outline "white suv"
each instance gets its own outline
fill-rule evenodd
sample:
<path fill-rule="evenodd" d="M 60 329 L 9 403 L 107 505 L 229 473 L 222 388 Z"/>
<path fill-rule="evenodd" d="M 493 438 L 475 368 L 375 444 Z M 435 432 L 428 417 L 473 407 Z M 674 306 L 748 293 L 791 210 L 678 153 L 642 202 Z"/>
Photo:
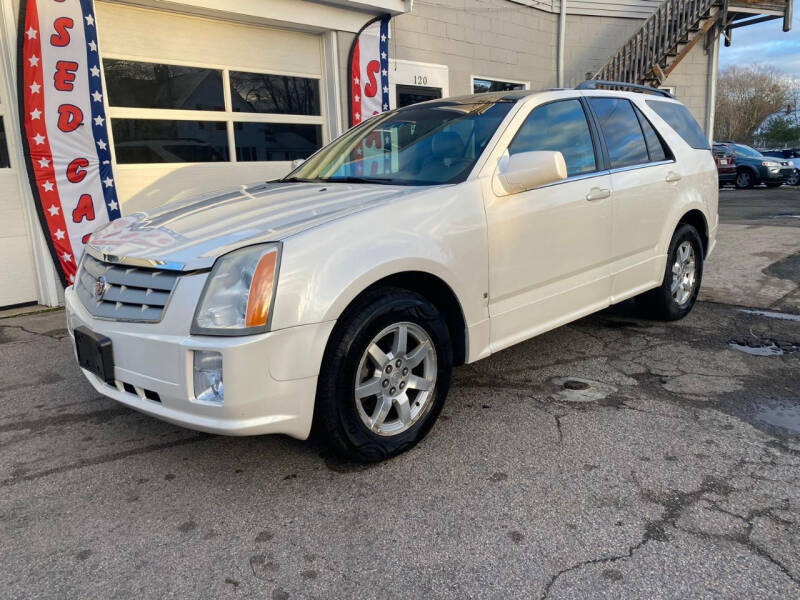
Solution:
<path fill-rule="evenodd" d="M 443 407 L 453 366 L 473 362 L 528 338 L 637 295 L 651 316 L 675 320 L 689 313 L 697 296 L 704 260 L 714 246 L 717 225 L 718 177 L 707 139 L 685 107 L 667 95 L 584 89 L 492 93 L 426 102 L 375 116 L 328 144 L 283 179 L 172 204 L 115 221 L 91 237 L 74 286 L 66 291 L 68 325 L 83 372 L 99 392 L 147 414 L 198 430 L 235 435 L 282 433 L 305 439 L 313 421 L 336 449 L 358 460 L 379 460 L 409 449 L 429 431 Z"/>

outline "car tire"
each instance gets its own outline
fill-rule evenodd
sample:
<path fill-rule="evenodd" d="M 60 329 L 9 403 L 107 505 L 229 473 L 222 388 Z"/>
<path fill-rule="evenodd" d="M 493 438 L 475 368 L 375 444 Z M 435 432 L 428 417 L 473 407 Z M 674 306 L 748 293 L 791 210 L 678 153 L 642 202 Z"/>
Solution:
<path fill-rule="evenodd" d="M 647 315 L 655 319 L 669 321 L 682 319 L 690 312 L 696 301 L 701 284 L 703 269 L 703 245 L 697 230 L 689 224 L 681 224 L 674 233 L 669 247 L 662 285 L 637 297 L 638 302 Z"/>
<path fill-rule="evenodd" d="M 450 384 L 453 360 L 450 336 L 444 317 L 434 305 L 421 295 L 403 289 L 386 287 L 369 292 L 346 311 L 334 328 L 325 351 L 319 375 L 315 411 L 315 429 L 324 436 L 331 448 L 346 458 L 363 462 L 374 462 L 387 459 L 410 449 L 423 439 L 435 422 L 443 407 Z M 405 349 L 400 342 L 404 334 L 406 340 Z"/>
<path fill-rule="evenodd" d="M 735 182 L 736 188 L 741 189 L 748 189 L 752 188 L 755 184 L 755 178 L 750 170 L 746 169 L 742 169 L 737 172 L 737 176 Z"/>
<path fill-rule="evenodd" d="M 800 182 L 800 172 L 796 168 L 793 173 L 789 177 L 786 182 L 787 185 L 793 186 L 797 186 Z"/>

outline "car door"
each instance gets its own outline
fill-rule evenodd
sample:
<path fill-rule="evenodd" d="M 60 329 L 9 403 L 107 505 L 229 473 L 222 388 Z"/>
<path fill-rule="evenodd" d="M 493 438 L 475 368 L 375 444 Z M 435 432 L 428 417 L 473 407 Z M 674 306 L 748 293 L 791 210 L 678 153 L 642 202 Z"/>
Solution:
<path fill-rule="evenodd" d="M 497 350 L 607 306 L 610 294 L 611 220 L 610 177 L 604 170 L 598 141 L 581 98 L 572 98 L 548 103 L 534 108 L 519 128 L 507 149 L 510 154 L 540 150 L 561 151 L 567 166 L 567 179 L 535 189 L 505 196 L 490 194 L 487 198 L 487 213 L 489 252 L 489 307 L 492 349 Z"/>
<path fill-rule="evenodd" d="M 663 273 L 664 257 L 659 255 L 659 244 L 671 211 L 679 198 L 682 176 L 666 144 L 640 109 L 628 99 L 617 97 L 589 97 L 588 103 L 596 119 L 607 153 L 611 172 L 612 206 L 612 304 L 658 284 Z"/>

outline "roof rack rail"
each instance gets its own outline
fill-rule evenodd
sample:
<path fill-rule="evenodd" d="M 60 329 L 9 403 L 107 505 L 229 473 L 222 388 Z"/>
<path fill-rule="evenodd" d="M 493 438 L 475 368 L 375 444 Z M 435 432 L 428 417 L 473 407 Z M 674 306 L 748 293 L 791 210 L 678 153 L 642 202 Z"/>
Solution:
<path fill-rule="evenodd" d="M 584 81 L 577 85 L 575 89 L 579 90 L 590 89 L 596 89 L 601 86 L 604 87 L 625 88 L 637 91 L 659 95 L 670 98 L 674 97 L 669 91 L 648 86 L 623 82 L 603 80 L 596 80 L 590 79 Z"/>

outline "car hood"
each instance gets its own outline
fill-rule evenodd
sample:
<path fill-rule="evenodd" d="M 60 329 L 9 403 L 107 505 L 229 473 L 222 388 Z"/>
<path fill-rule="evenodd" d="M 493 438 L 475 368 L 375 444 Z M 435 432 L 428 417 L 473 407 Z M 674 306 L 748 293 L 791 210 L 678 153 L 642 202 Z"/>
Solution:
<path fill-rule="evenodd" d="M 421 188 L 413 186 L 394 186 L 374 184 L 314 183 L 284 183 L 276 182 L 235 188 L 169 204 L 145 213 L 136 213 L 116 220 L 92 235 L 88 243 L 90 253 L 113 262 L 128 262 L 132 264 L 150 264 L 172 269 L 191 270 L 209 267 L 217 257 L 237 248 L 256 243 L 280 240 L 304 230 L 406 196 L 419 193 Z"/>

